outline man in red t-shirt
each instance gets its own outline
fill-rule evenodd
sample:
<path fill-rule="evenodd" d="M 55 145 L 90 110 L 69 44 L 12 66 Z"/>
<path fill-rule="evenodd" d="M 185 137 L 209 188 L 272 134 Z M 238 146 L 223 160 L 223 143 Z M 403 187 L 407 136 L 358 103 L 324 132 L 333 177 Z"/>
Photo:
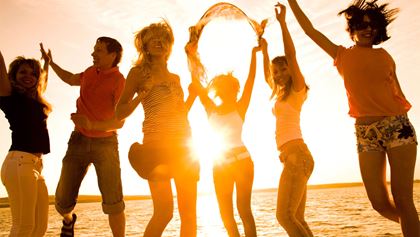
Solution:
<path fill-rule="evenodd" d="M 80 185 L 91 163 L 95 166 L 98 178 L 98 183 L 102 196 L 102 208 L 104 213 L 108 214 L 110 226 L 114 236 L 125 236 L 125 216 L 124 211 L 125 205 L 123 199 L 117 135 L 116 131 L 123 126 L 123 121 L 115 120 L 115 109 L 124 88 L 125 78 L 119 71 L 117 66 L 121 59 L 122 53 L 122 46 L 117 40 L 107 37 L 99 37 L 96 42 L 92 55 L 94 64 L 81 73 L 74 74 L 63 69 L 56 64 L 49 58 L 50 64 L 57 75 L 66 83 L 73 86 L 80 86 L 80 95 L 76 102 L 77 110 L 71 117 L 75 125 L 68 144 L 68 149 L 63 160 L 60 179 L 56 190 L 55 199 L 56 210 L 63 216 L 63 225 L 60 236 L 74 236 L 74 224 L 77 217 L 73 210 L 76 204 Z"/>

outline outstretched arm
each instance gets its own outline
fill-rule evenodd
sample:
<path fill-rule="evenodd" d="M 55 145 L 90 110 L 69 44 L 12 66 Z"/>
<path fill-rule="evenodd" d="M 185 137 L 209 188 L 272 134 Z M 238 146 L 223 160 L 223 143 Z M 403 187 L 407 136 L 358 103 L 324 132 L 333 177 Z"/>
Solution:
<path fill-rule="evenodd" d="M 286 8 L 283 4 L 277 3 L 275 10 L 276 18 L 280 24 L 282 32 L 283 41 L 285 54 L 291 74 L 293 83 L 292 83 L 294 91 L 299 91 L 306 86 L 304 78 L 300 70 L 296 57 L 296 52 L 294 44 L 287 26 L 285 18 L 286 18 Z"/>
<path fill-rule="evenodd" d="M 122 120 L 126 118 L 133 113 L 133 112 L 148 93 L 148 92 L 151 87 L 149 88 L 145 86 L 141 89 L 138 83 L 141 77 L 141 71 L 137 68 L 132 68 L 128 74 L 124 90 L 116 108 L 116 115 L 117 119 Z M 136 93 L 137 93 L 137 97 L 133 98 Z"/>
<path fill-rule="evenodd" d="M 240 115 L 244 120 L 245 116 L 245 115 L 249 106 L 254 84 L 256 72 L 256 53 L 261 50 L 261 46 L 257 46 L 259 47 L 255 47 L 252 49 L 252 53 L 250 65 L 248 77 L 245 83 L 242 95 L 239 101 L 238 102 L 238 111 Z"/>
<path fill-rule="evenodd" d="M 6 65 L 2 54 L 0 50 L 0 96 L 9 96 L 11 93 L 11 85 L 9 80 L 8 77 L 6 66 Z"/>
<path fill-rule="evenodd" d="M 52 55 L 50 49 L 47 54 L 44 49 L 43 51 L 43 46 L 41 49 L 42 55 L 43 53 L 44 60 L 49 62 L 49 64 L 60 79 L 66 83 L 73 86 L 79 86 L 80 84 L 80 74 L 74 74 L 70 72 L 63 69 L 59 66 L 53 61 Z"/>
<path fill-rule="evenodd" d="M 296 0 L 288 0 L 288 2 L 298 22 L 306 34 L 321 48 L 329 55 L 333 58 L 335 58 L 337 53 L 338 46 L 332 42 L 324 35 L 313 27 L 312 23 L 310 21 L 301 9 L 298 4 Z"/>

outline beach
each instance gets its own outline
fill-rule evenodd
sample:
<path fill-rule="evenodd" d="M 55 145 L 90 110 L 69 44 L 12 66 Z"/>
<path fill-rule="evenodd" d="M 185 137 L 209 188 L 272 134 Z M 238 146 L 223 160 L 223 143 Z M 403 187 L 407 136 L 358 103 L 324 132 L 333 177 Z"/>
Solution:
<path fill-rule="evenodd" d="M 363 186 L 351 185 L 347 187 L 333 188 L 314 187 L 308 190 L 308 197 L 306 213 L 307 221 L 315 236 L 336 237 L 370 237 L 374 236 L 383 237 L 397 237 L 401 236 L 400 226 L 382 217 L 372 209 L 365 192 Z M 276 197 L 276 189 L 254 191 L 252 198 L 252 207 L 257 227 L 258 236 L 268 237 L 275 236 L 288 236 L 275 219 Z M 99 237 L 112 236 L 108 225 L 107 216 L 102 213 L 101 204 L 97 202 L 86 202 L 77 204 L 75 211 L 78 217 L 75 229 L 76 236 L 92 236 Z M 198 237 L 220 237 L 227 236 L 219 215 L 215 196 L 211 193 L 199 195 L 197 209 Z M 126 201 L 126 236 L 142 236 L 143 232 L 152 213 L 152 201 L 144 197 L 137 201 L 133 196 Z M 49 227 L 46 236 L 58 236 L 61 226 L 61 218 L 55 210 L 53 205 L 50 205 Z M 7 236 L 11 223 L 9 208 L 0 208 L 0 236 Z M 176 207 L 176 199 L 174 216 L 162 236 L 169 237 L 179 236 L 179 230 L 180 222 Z M 414 187 L 414 197 L 416 208 L 420 211 L 420 184 L 416 183 Z M 241 233 L 243 229 L 239 217 L 236 212 L 236 217 Z"/>

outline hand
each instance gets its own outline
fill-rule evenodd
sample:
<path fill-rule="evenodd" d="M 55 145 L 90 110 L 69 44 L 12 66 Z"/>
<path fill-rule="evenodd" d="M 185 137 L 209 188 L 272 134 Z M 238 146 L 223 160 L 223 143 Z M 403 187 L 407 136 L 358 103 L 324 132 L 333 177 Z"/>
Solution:
<path fill-rule="evenodd" d="M 264 40 L 266 39 L 261 37 L 259 40 L 259 45 L 262 49 L 263 50 L 267 49 L 268 45 L 266 40 Z"/>
<path fill-rule="evenodd" d="M 42 55 L 42 59 L 46 62 L 49 63 L 52 61 L 52 56 L 51 51 L 52 50 L 48 49 L 48 54 L 45 50 L 42 43 L 38 44 L 40 45 L 40 51 Z"/>
<path fill-rule="evenodd" d="M 89 130 L 93 130 L 93 124 L 87 117 L 87 116 L 81 114 L 73 113 L 71 115 L 71 119 L 76 126 L 79 127 Z"/>
<path fill-rule="evenodd" d="M 285 5 L 282 4 L 278 2 L 277 3 L 275 6 L 275 11 L 276 19 L 280 22 L 285 22 L 286 10 L 286 9 Z"/>
<path fill-rule="evenodd" d="M 187 54 L 191 54 L 196 52 L 198 47 L 198 33 L 194 25 L 189 28 L 190 34 L 190 38 L 185 47 L 185 51 Z"/>

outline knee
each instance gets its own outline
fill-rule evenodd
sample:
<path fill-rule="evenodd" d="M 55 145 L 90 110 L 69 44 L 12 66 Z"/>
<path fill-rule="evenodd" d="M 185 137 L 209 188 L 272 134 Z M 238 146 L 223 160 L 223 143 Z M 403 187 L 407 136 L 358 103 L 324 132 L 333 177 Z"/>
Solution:
<path fill-rule="evenodd" d="M 277 220 L 281 226 L 286 226 L 291 225 L 289 224 L 293 222 L 294 216 L 289 211 L 285 210 L 281 211 L 277 211 L 276 216 Z"/>
<path fill-rule="evenodd" d="M 388 201 L 380 200 L 371 200 L 371 204 L 373 209 L 379 213 L 383 213 L 388 211 L 392 206 L 389 200 Z"/>
<path fill-rule="evenodd" d="M 169 210 L 163 210 L 161 211 L 154 211 L 153 216 L 153 218 L 159 221 L 159 222 L 168 223 L 170 222 L 173 217 L 173 211 Z"/>
<path fill-rule="evenodd" d="M 242 220 L 247 219 L 253 218 L 253 216 L 252 211 L 250 206 L 247 206 L 243 207 L 238 207 L 238 211 L 239 215 Z"/>
<path fill-rule="evenodd" d="M 404 209 L 415 207 L 414 204 L 413 198 L 412 197 L 404 196 L 394 196 L 394 201 L 395 205 L 398 210 L 406 210 Z"/>

